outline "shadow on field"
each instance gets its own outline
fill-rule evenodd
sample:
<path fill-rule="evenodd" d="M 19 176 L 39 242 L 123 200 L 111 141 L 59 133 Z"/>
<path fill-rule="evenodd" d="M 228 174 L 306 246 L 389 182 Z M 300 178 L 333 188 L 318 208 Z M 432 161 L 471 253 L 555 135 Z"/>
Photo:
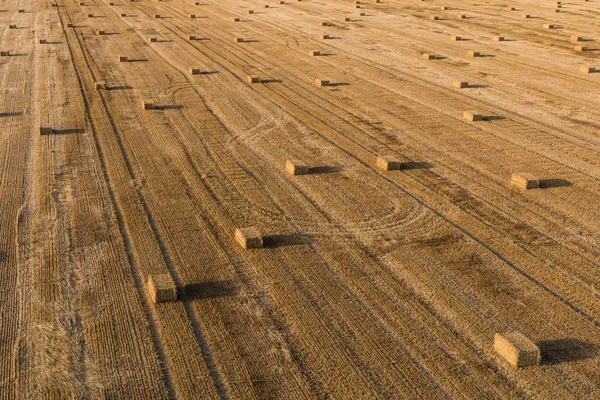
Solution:
<path fill-rule="evenodd" d="M 310 244 L 312 243 L 312 239 L 310 236 L 303 234 L 294 234 L 290 235 L 271 235 L 263 237 L 263 243 L 264 247 L 273 248 L 299 245 Z"/>
<path fill-rule="evenodd" d="M 341 168 L 334 166 L 319 166 L 315 167 L 312 167 L 308 169 L 308 174 L 314 175 L 325 174 L 339 173 L 343 170 Z"/>
<path fill-rule="evenodd" d="M 549 188 L 568 187 L 572 185 L 569 181 L 562 179 L 542 179 L 539 181 L 540 187 L 540 188 L 544 189 Z"/>
<path fill-rule="evenodd" d="M 189 300 L 214 298 L 227 297 L 231 297 L 237 295 L 237 291 L 231 281 L 211 281 L 207 282 L 187 285 L 184 288 L 184 298 Z"/>
<path fill-rule="evenodd" d="M 76 134 L 80 134 L 85 133 L 85 129 L 77 128 L 73 128 L 69 129 L 53 129 L 52 132 L 53 135 L 63 135 Z"/>
<path fill-rule="evenodd" d="M 407 162 L 402 164 L 402 169 L 407 170 L 426 169 L 430 169 L 434 166 L 433 165 L 427 162 L 416 162 L 412 161 L 414 162 Z"/>
<path fill-rule="evenodd" d="M 598 357 L 598 351 L 590 344 L 578 339 L 559 339 L 555 340 L 551 340 L 538 342 L 542 357 L 541 361 L 543 365 L 551 365 L 594 358 Z"/>

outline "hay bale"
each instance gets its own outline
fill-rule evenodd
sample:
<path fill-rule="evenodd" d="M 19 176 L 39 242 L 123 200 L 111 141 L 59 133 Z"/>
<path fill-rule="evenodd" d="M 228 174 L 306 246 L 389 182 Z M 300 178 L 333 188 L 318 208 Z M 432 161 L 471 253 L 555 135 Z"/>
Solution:
<path fill-rule="evenodd" d="M 597 70 L 593 67 L 585 66 L 581 66 L 580 69 L 581 72 L 586 73 L 595 73 L 596 71 Z"/>
<path fill-rule="evenodd" d="M 121 17 L 127 17 L 127 14 L 125 13 L 121 13 Z"/>
<path fill-rule="evenodd" d="M 259 231 L 256 227 L 248 227 L 246 228 L 239 228 L 235 230 L 235 240 L 243 249 L 263 248 L 263 238 Z"/>
<path fill-rule="evenodd" d="M 17 25 L 13 24 L 10 24 L 9 27 L 9 29 L 17 29 Z"/>
<path fill-rule="evenodd" d="M 539 188 L 539 180 L 533 175 L 529 173 L 514 173 L 511 177 L 511 185 L 520 189 L 526 190 L 531 189 Z"/>
<path fill-rule="evenodd" d="M 555 11 L 553 12 L 558 13 L 562 11 L 558 8 L 557 8 L 553 10 Z"/>
<path fill-rule="evenodd" d="M 106 35 L 106 31 L 104 30 L 98 30 L 96 31 L 97 35 L 101 36 L 99 35 Z"/>
<path fill-rule="evenodd" d="M 366 13 L 365 12 L 361 12 L 360 11 L 359 16 L 366 16 Z"/>
<path fill-rule="evenodd" d="M 67 27 L 70 28 L 74 27 L 73 26 L 73 24 L 71 23 L 67 23 Z"/>
<path fill-rule="evenodd" d="M 169 274 L 162 274 L 158 275 L 149 275 L 147 283 L 149 297 L 153 303 L 160 303 L 173 301 L 177 301 L 177 289 L 175 284 L 172 278 Z"/>
<path fill-rule="evenodd" d="M 344 17 L 344 21 L 346 22 L 350 22 L 351 20 L 351 18 L 349 17 Z"/>
<path fill-rule="evenodd" d="M 252 10 L 248 10 L 248 14 L 252 14 L 255 12 Z"/>
<path fill-rule="evenodd" d="M 537 365 L 539 365 L 541 360 L 541 352 L 539 346 L 521 333 L 517 332 L 513 332 L 505 334 L 495 334 L 493 347 L 495 352 L 507 361 L 512 367 L 516 368 Z"/>
<path fill-rule="evenodd" d="M 303 175 L 308 174 L 308 166 L 301 162 L 301 161 L 293 159 L 287 159 L 285 165 L 285 170 L 291 175 Z"/>
<path fill-rule="evenodd" d="M 118 62 L 128 62 L 128 57 L 126 56 L 120 56 L 122 55 L 118 56 Z"/>
<path fill-rule="evenodd" d="M 474 112 L 469 111 L 465 111 L 463 114 L 463 118 L 468 121 L 472 122 L 477 121 L 482 121 L 483 119 L 483 115 L 474 113 Z"/>
<path fill-rule="evenodd" d="M 441 5 L 440 10 L 447 10 L 450 9 L 446 6 L 442 6 Z"/>
<path fill-rule="evenodd" d="M 309 55 L 314 57 L 315 56 L 320 56 L 321 54 L 319 50 L 311 50 L 310 52 L 309 50 Z"/>
<path fill-rule="evenodd" d="M 94 14 L 90 13 L 86 15 L 89 17 L 87 18 L 94 18 Z"/>
<path fill-rule="evenodd" d="M 462 39 L 461 36 L 452 35 L 451 38 L 452 41 L 460 41 Z"/>
<path fill-rule="evenodd" d="M 189 74 L 193 75 L 197 75 L 201 74 L 201 70 L 198 68 L 189 67 Z"/>
<path fill-rule="evenodd" d="M 6 51 L 0 51 L 0 56 L 10 56 L 10 51 L 4 50 Z"/>
<path fill-rule="evenodd" d="M 240 43 L 244 41 L 244 39 L 240 37 L 235 37 L 234 40 L 235 43 Z"/>
<path fill-rule="evenodd" d="M 158 42 L 158 39 L 155 37 L 149 37 L 149 42 L 152 43 Z"/>
<path fill-rule="evenodd" d="M 248 75 L 246 78 L 247 83 L 252 84 L 256 83 L 260 83 L 260 78 L 256 76 L 252 76 Z"/>
<path fill-rule="evenodd" d="M 517 9 L 514 7 L 508 7 L 507 6 L 506 11 L 514 11 Z"/>
<path fill-rule="evenodd" d="M 195 19 L 196 17 L 196 15 L 194 14 L 189 14 L 189 18 L 191 19 Z"/>
<path fill-rule="evenodd" d="M 161 18 L 160 14 L 154 14 L 154 19 L 160 19 Z"/>
<path fill-rule="evenodd" d="M 329 80 L 316 79 L 315 82 L 316 86 L 318 87 L 322 87 L 329 86 L 330 82 Z"/>
<path fill-rule="evenodd" d="M 386 155 L 384 156 L 379 156 L 376 161 L 375 168 L 385 171 L 398 170 L 402 169 L 402 163 L 400 162 L 394 157 L 390 155 Z"/>
<path fill-rule="evenodd" d="M 328 39 L 330 39 L 330 36 L 326 34 L 322 34 L 324 35 L 321 35 L 321 38 L 325 40 Z"/>
<path fill-rule="evenodd" d="M 584 52 L 588 50 L 588 48 L 584 46 L 575 46 L 574 49 L 574 51 L 579 52 Z"/>
<path fill-rule="evenodd" d="M 270 5 L 266 4 L 265 3 L 264 8 L 269 8 L 269 6 Z"/>
<path fill-rule="evenodd" d="M 505 38 L 502 36 L 496 36 L 492 38 L 494 39 L 492 40 L 497 41 L 505 41 Z"/>
<path fill-rule="evenodd" d="M 583 41 L 583 37 L 579 36 L 572 35 L 570 38 L 571 41 L 574 42 L 578 42 Z"/>
<path fill-rule="evenodd" d="M 422 58 L 426 60 L 430 60 L 435 59 L 435 55 L 433 54 L 427 53 L 423 53 L 422 56 Z"/>
<path fill-rule="evenodd" d="M 21 13 L 25 13 L 25 10 L 23 9 L 19 9 L 18 12 Z"/>
<path fill-rule="evenodd" d="M 467 54 L 468 57 L 479 57 L 481 56 L 480 52 L 472 51 L 468 51 Z"/>
<path fill-rule="evenodd" d="M 85 6 L 85 3 L 83 2 L 79 2 L 80 7 L 81 6 Z"/>
<path fill-rule="evenodd" d="M 40 126 L 39 131 L 41 136 L 42 135 L 49 135 L 53 133 L 53 131 L 51 127 Z"/>
<path fill-rule="evenodd" d="M 555 27 L 555 25 L 549 24 L 544 24 L 543 27 L 545 29 L 554 29 Z"/>
<path fill-rule="evenodd" d="M 457 88 L 467 88 L 468 86 L 468 82 L 461 81 L 457 80 L 454 80 L 452 83 L 452 87 Z"/>
<path fill-rule="evenodd" d="M 47 40 L 45 39 L 40 39 L 39 42 L 41 44 L 47 44 Z"/>
<path fill-rule="evenodd" d="M 234 17 L 233 20 L 233 22 L 240 22 L 240 18 L 238 17 Z"/>
<path fill-rule="evenodd" d="M 465 19 L 468 17 L 465 15 L 462 14 L 455 16 L 459 19 Z"/>
<path fill-rule="evenodd" d="M 143 100 L 142 102 L 143 110 L 152 110 L 156 108 L 155 103 L 152 101 L 147 100 Z"/>
<path fill-rule="evenodd" d="M 327 27 L 327 26 L 331 26 L 331 24 L 330 23 L 325 21 L 321 21 L 320 24 L 320 26 Z"/>
<path fill-rule="evenodd" d="M 438 16 L 432 15 L 434 16 L 429 16 L 429 19 L 433 21 L 441 19 L 438 17 L 440 16 Z"/>
<path fill-rule="evenodd" d="M 188 39 L 189 41 L 193 41 L 196 40 L 196 36 L 194 35 L 188 35 Z"/>
<path fill-rule="evenodd" d="M 100 90 L 104 90 L 106 89 L 106 85 L 105 81 L 98 81 L 94 83 L 94 87 L 96 91 Z"/>
<path fill-rule="evenodd" d="M 521 18 L 526 19 L 527 19 L 531 18 L 530 14 L 523 14 L 522 13 Z"/>

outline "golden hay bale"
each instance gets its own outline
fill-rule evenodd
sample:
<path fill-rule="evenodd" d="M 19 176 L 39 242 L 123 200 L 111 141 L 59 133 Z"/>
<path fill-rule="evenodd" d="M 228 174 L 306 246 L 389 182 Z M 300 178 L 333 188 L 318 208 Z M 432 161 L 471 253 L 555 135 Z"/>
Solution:
<path fill-rule="evenodd" d="M 173 301 L 177 301 L 177 289 L 175 284 L 172 278 L 169 274 L 161 274 L 159 275 L 149 275 L 147 284 L 148 288 L 149 297 L 153 303 L 159 303 Z"/>
<path fill-rule="evenodd" d="M 595 67 L 583 66 L 581 66 L 580 69 L 581 72 L 584 73 L 595 73 L 596 71 Z"/>
<path fill-rule="evenodd" d="M 461 81 L 455 80 L 452 83 L 452 87 L 457 88 L 467 88 L 468 86 L 468 82 Z"/>
<path fill-rule="evenodd" d="M 291 175 L 303 175 L 308 174 L 308 166 L 301 162 L 301 161 L 294 159 L 287 159 L 285 165 L 285 170 Z"/>
<path fill-rule="evenodd" d="M 263 248 L 263 240 L 262 236 L 259 231 L 256 227 L 249 227 L 245 228 L 239 228 L 235 230 L 235 240 L 243 249 Z"/>
<path fill-rule="evenodd" d="M 147 100 L 143 100 L 142 102 L 143 110 L 152 110 L 156 108 L 155 103 L 151 101 Z"/>
<path fill-rule="evenodd" d="M 511 185 L 517 188 L 525 190 L 539 188 L 540 186 L 539 180 L 532 174 L 528 173 L 514 173 L 511 178 Z"/>
<path fill-rule="evenodd" d="M 52 134 L 53 131 L 51 127 L 48 127 L 40 126 L 39 131 L 41 136 L 42 135 L 48 135 Z"/>
<path fill-rule="evenodd" d="M 258 83 L 260 82 L 260 78 L 256 76 L 251 76 L 249 74 L 246 78 L 247 83 L 251 84 Z"/>
<path fill-rule="evenodd" d="M 468 111 L 466 111 L 463 113 L 463 117 L 465 120 L 473 122 L 474 121 L 481 121 L 483 120 L 483 116 L 480 114 L 476 114 L 472 112 Z"/>
<path fill-rule="evenodd" d="M 516 368 L 537 365 L 540 363 L 541 355 L 540 348 L 532 341 L 521 333 L 515 332 L 504 334 L 495 334 L 493 347 L 495 352 L 507 361 L 512 366 Z"/>
<path fill-rule="evenodd" d="M 318 77 L 315 81 L 315 85 L 318 87 L 322 87 L 329 86 L 330 82 L 331 81 L 327 80 L 318 79 Z"/>
<path fill-rule="evenodd" d="M 376 161 L 376 168 L 385 171 L 398 170 L 402 169 L 402 163 L 398 161 L 395 157 L 388 155 L 384 155 L 386 156 L 379 156 Z"/>
<path fill-rule="evenodd" d="M 98 81 L 94 83 L 95 90 L 102 90 L 106 89 L 106 85 L 105 81 Z"/>

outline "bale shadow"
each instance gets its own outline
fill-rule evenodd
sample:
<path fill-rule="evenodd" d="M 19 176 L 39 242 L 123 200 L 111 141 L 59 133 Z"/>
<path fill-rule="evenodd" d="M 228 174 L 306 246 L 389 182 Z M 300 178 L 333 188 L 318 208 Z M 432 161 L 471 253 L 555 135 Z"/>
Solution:
<path fill-rule="evenodd" d="M 118 85 L 116 86 L 111 86 L 107 87 L 107 90 L 114 91 L 128 90 L 132 89 L 132 87 L 125 85 Z"/>
<path fill-rule="evenodd" d="M 237 295 L 237 291 L 232 281 L 227 280 L 225 281 L 212 281 L 185 285 L 183 289 L 183 297 L 188 300 L 205 299 L 227 297 L 232 297 Z"/>
<path fill-rule="evenodd" d="M 269 248 L 274 248 L 292 246 L 304 245 L 312 243 L 312 239 L 310 236 L 303 234 L 294 234 L 290 235 L 273 235 L 263 236 L 263 246 Z"/>
<path fill-rule="evenodd" d="M 483 120 L 486 121 L 491 121 L 504 120 L 507 118 L 503 116 L 483 116 Z"/>
<path fill-rule="evenodd" d="M 183 106 L 181 105 L 165 105 L 161 106 L 156 106 L 155 108 L 158 110 L 179 110 L 183 109 Z"/>
<path fill-rule="evenodd" d="M 80 134 L 85 133 L 85 129 L 79 128 L 71 128 L 67 129 L 53 129 L 52 132 L 53 135 L 63 135 L 76 134 Z"/>
<path fill-rule="evenodd" d="M 6 252 L 1 250 L 0 251 L 0 263 L 6 262 L 8 258 L 8 256 Z"/>
<path fill-rule="evenodd" d="M 551 188 L 568 187 L 573 185 L 568 181 L 563 179 L 542 179 L 539 181 L 540 187 L 540 188 L 544 189 Z"/>
<path fill-rule="evenodd" d="M 0 118 L 5 117 L 12 117 L 21 116 L 24 114 L 21 112 L 7 112 L 3 113 L 0 113 Z"/>
<path fill-rule="evenodd" d="M 470 84 L 466 87 L 469 89 L 480 89 L 487 88 L 491 87 L 489 85 L 475 84 Z"/>
<path fill-rule="evenodd" d="M 552 365 L 594 358 L 598 357 L 598 352 L 594 346 L 579 339 L 569 338 L 571 339 L 560 339 L 537 342 L 540 348 L 542 358 L 541 363 L 544 365 Z"/>
<path fill-rule="evenodd" d="M 308 174 L 312 175 L 327 174 L 339 173 L 343 170 L 341 168 L 334 166 L 319 166 L 315 167 L 312 167 L 308 169 Z"/>
<path fill-rule="evenodd" d="M 344 86 L 349 86 L 350 84 L 351 83 L 343 82 L 335 82 L 333 83 L 329 83 L 328 87 L 329 86 L 333 87 Z"/>
<path fill-rule="evenodd" d="M 433 166 L 432 164 L 425 162 L 407 162 L 402 164 L 402 169 L 405 170 L 412 170 L 425 169 L 427 170 L 432 168 Z"/>
<path fill-rule="evenodd" d="M 273 83 L 280 83 L 284 82 L 280 79 L 264 79 L 259 82 L 266 84 Z"/>

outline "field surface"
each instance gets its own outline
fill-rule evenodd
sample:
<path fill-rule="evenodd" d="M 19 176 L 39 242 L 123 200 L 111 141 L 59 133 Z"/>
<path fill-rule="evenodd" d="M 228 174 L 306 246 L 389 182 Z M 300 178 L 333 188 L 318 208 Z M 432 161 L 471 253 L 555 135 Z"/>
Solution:
<path fill-rule="evenodd" d="M 498 0 L 368 0 L 357 4 L 349 0 L 260 1 L 256 0 L 55 0 L 2 0 L 0 10 L 0 399 L 600 399 L 600 72 L 600 21 L 600 1 Z M 515 369 L 493 349 L 494 335 L 520 331 L 540 348 L 540 365 Z M 177 288 L 177 301 L 154 304 L 146 283 L 150 275 L 168 275 Z M 236 228 L 256 227 L 265 247 L 245 250 L 233 239 Z M 526 191 L 510 185 L 513 173 L 533 174 L 541 187 Z M 285 169 L 286 159 L 307 165 L 308 174 L 290 175 Z M 377 168 L 378 156 L 400 163 L 397 171 Z M 480 121 L 464 119 L 465 110 L 482 117 Z"/>

